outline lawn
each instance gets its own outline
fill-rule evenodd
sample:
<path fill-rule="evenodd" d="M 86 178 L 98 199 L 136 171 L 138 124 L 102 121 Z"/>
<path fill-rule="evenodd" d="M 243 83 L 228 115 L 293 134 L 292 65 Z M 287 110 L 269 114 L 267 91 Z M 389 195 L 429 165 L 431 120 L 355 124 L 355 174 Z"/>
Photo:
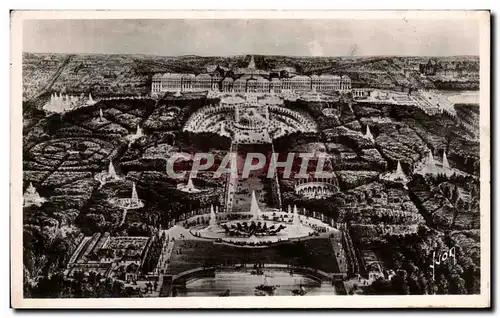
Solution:
<path fill-rule="evenodd" d="M 206 265 L 227 264 L 242 264 L 240 263 L 252 264 L 261 262 L 267 264 L 289 264 L 299 266 L 305 266 L 328 272 L 335 273 L 339 272 L 339 270 L 332 246 L 327 238 L 314 238 L 299 242 L 287 242 L 270 246 L 266 248 L 244 248 L 223 244 L 218 244 L 213 241 L 195 240 L 179 240 L 175 242 L 167 273 L 173 275 L 192 269 Z M 177 250 L 180 250 L 180 254 L 177 254 Z"/>

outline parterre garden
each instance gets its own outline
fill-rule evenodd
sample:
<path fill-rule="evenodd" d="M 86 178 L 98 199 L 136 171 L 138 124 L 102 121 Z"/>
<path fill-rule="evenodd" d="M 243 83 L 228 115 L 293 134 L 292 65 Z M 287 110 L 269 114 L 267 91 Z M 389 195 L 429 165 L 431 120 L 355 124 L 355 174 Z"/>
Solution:
<path fill-rule="evenodd" d="M 341 191 L 326 200 L 305 199 L 293 194 L 293 184 L 284 181 L 281 185 L 284 205 L 293 204 L 334 215 L 350 225 L 351 236 L 357 248 L 383 248 L 398 241 L 395 254 L 381 255 L 388 268 L 405 270 L 408 277 L 420 281 L 427 276 L 411 266 L 425 267 L 429 255 L 422 246 L 430 250 L 459 245 L 462 273 L 450 270 L 441 274 L 454 276 L 453 287 L 442 282 L 411 289 L 416 294 L 432 285 L 437 291 L 477 292 L 479 260 L 479 215 L 478 200 L 479 143 L 463 137 L 463 128 L 446 114 L 428 116 L 416 107 L 353 103 L 342 98 L 336 103 L 297 102 L 286 105 L 309 113 L 318 125 L 318 133 L 286 136 L 274 142 L 276 152 L 320 150 L 330 154 Z M 63 266 L 75 248 L 76 239 L 82 232 L 87 235 L 97 231 L 108 231 L 117 235 L 149 235 L 155 227 L 165 224 L 185 211 L 217 204 L 223 192 L 223 180 L 213 180 L 210 172 L 201 174 L 194 182 L 196 186 L 210 191 L 187 194 L 176 190 L 177 181 L 170 179 L 165 172 L 165 159 L 170 153 L 182 151 L 191 153 L 199 150 L 216 152 L 221 159 L 229 148 L 230 140 L 212 135 L 197 135 L 181 132 L 183 123 L 197 108 L 215 102 L 201 98 L 178 100 L 168 96 L 157 102 L 152 99 L 103 101 L 92 107 L 84 107 L 64 115 L 44 116 L 33 109 L 25 114 L 23 138 L 23 189 L 32 181 L 41 196 L 49 200 L 41 206 L 24 208 L 25 279 L 34 280 Z M 87 90 L 105 91 L 104 83 L 119 92 L 145 93 L 148 68 L 143 71 L 131 66 L 131 61 L 115 58 L 97 73 L 79 59 L 71 60 L 55 83 L 56 89 L 76 74 L 83 73 L 82 82 L 74 82 Z M 395 169 L 398 159 L 408 175 L 413 165 L 425 156 L 428 148 L 436 154 L 446 150 L 450 165 L 472 175 L 468 177 L 414 177 L 406 190 L 378 182 L 378 173 Z M 128 212 L 126 223 L 116 226 L 123 212 L 109 204 L 108 199 L 115 197 L 131 197 L 132 182 L 136 183 L 138 195 L 145 203 L 144 208 Z M 117 173 L 126 176 L 126 181 L 101 187 L 93 176 L 107 168 L 109 160 L 113 160 Z M 440 186 L 445 183 L 456 186 L 469 204 L 467 209 L 454 197 L 444 193 Z M 40 75 L 44 81 L 62 64 L 63 58 L 39 57 L 51 61 Z M 31 78 L 25 84 L 25 98 L 32 97 L 42 84 Z M 135 133 L 138 124 L 146 135 L 130 146 L 126 137 Z M 297 68 L 315 69 L 325 62 L 320 60 L 309 63 L 296 59 Z M 123 63 L 127 66 L 119 73 L 106 70 L 110 64 Z M 368 124 L 376 143 L 363 138 Z M 162 63 L 168 72 L 174 63 L 166 58 Z M 258 63 L 272 63 L 273 59 L 256 59 Z M 389 209 L 376 207 L 377 202 L 390 205 Z M 151 68 L 150 62 L 136 58 L 144 65 Z M 237 255 L 228 249 L 220 255 Z M 44 95 L 33 104 L 41 103 L 48 97 Z M 333 109 L 328 117 L 324 115 L 324 109 Z M 422 252 L 424 256 L 412 256 L 416 251 Z M 186 60 L 183 67 L 189 68 L 190 61 Z M 31 67 L 28 62 L 25 70 L 29 73 Z M 304 252 L 315 249 L 300 247 Z M 123 86 L 116 84 L 128 78 Z M 102 109 L 103 119 L 98 118 Z M 402 279 L 409 284 L 413 281 Z"/>

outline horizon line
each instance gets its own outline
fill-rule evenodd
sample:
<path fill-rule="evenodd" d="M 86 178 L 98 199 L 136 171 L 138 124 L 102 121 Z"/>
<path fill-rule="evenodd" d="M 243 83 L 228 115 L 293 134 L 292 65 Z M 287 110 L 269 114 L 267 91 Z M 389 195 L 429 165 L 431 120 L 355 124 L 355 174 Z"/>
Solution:
<path fill-rule="evenodd" d="M 92 52 L 37 52 L 23 51 L 22 54 L 55 54 L 78 55 L 129 55 L 144 56 L 167 57 L 185 57 L 190 56 L 206 58 L 217 57 L 234 57 L 251 55 L 252 56 L 263 56 L 286 57 L 309 58 L 329 58 L 333 57 L 342 58 L 355 58 L 378 57 L 476 57 L 480 58 L 480 55 L 469 54 L 447 55 L 391 55 L 387 54 L 371 55 L 357 55 L 353 56 L 347 55 L 296 55 L 292 54 L 288 55 L 284 54 L 274 54 L 254 53 L 250 53 L 226 55 L 200 55 L 192 53 L 190 54 L 170 55 L 166 55 L 146 53 L 114 53 Z"/>

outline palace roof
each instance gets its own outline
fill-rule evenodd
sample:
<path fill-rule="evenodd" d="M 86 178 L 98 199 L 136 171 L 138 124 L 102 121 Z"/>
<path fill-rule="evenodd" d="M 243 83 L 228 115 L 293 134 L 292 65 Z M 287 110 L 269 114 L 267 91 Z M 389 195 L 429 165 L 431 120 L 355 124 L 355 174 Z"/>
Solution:
<path fill-rule="evenodd" d="M 308 76 L 302 75 L 298 75 L 291 78 L 292 81 L 302 81 L 307 80 L 305 81 L 309 81 L 312 79 Z"/>
<path fill-rule="evenodd" d="M 341 77 L 337 75 L 327 74 L 323 74 L 318 77 L 321 79 L 340 79 Z"/>
<path fill-rule="evenodd" d="M 164 73 L 162 77 L 165 78 L 176 79 L 180 79 L 182 78 L 184 74 L 174 73 Z"/>
<path fill-rule="evenodd" d="M 211 79 L 211 76 L 209 74 L 205 73 L 200 73 L 202 74 L 198 74 L 196 77 L 196 79 Z"/>

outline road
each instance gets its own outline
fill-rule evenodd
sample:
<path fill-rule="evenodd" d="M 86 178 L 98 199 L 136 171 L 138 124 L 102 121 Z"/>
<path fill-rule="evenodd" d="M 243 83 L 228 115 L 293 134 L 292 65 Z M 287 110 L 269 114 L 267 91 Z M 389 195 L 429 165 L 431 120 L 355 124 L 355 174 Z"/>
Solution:
<path fill-rule="evenodd" d="M 46 83 L 44 87 L 42 87 L 38 93 L 34 95 L 35 96 L 28 100 L 28 102 L 31 102 L 36 99 L 43 95 L 49 90 L 50 90 L 64 69 L 66 65 L 70 62 L 73 56 L 74 55 L 68 55 L 59 66 L 57 70 L 52 76 L 50 80 Z M 29 107 L 25 107 L 23 114 L 25 114 L 30 111 L 33 106 L 33 104 L 32 103 L 28 103 Z"/>

